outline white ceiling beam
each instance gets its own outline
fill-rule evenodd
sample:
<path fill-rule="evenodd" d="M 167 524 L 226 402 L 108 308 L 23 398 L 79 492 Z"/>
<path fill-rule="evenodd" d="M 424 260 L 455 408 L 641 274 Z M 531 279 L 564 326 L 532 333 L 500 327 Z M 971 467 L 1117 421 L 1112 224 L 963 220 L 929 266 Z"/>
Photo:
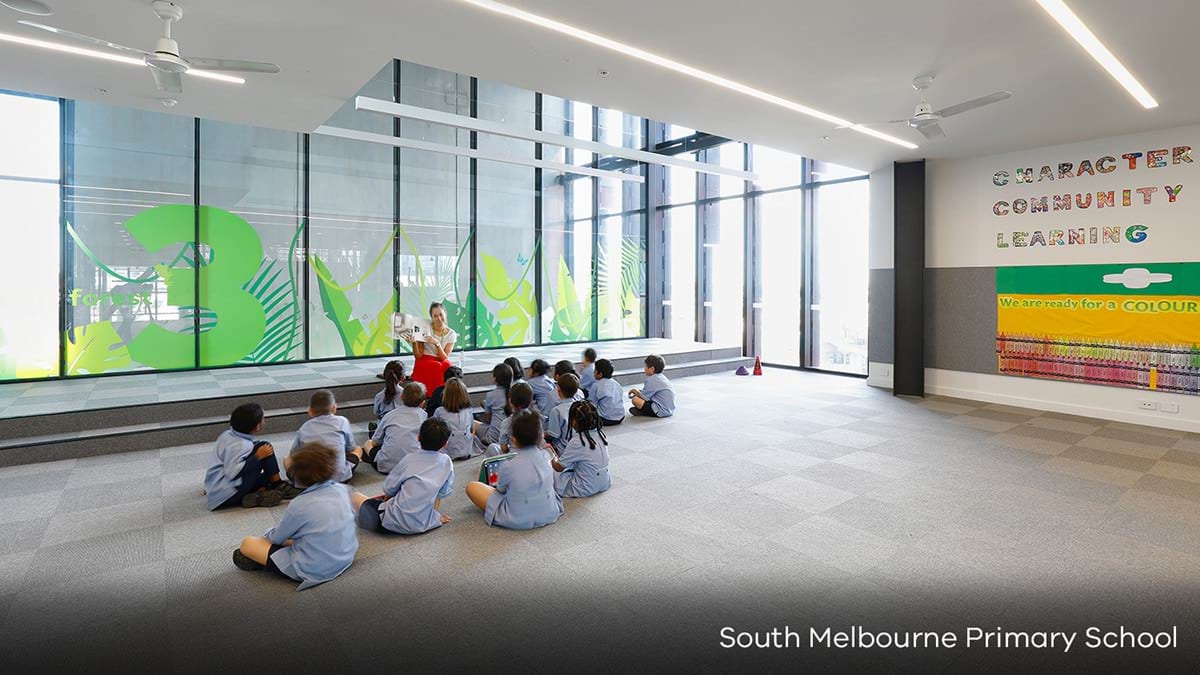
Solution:
<path fill-rule="evenodd" d="M 311 133 L 313 134 L 387 145 L 391 146 L 480 159 L 516 165 L 547 169 L 560 172 L 615 179 L 635 183 L 644 183 L 645 179 L 639 175 L 530 158 L 519 158 L 492 152 L 437 143 L 416 140 L 357 130 L 321 125 Z"/>
<path fill-rule="evenodd" d="M 614 156 L 641 162 L 678 167 L 704 173 L 720 175 L 748 181 L 757 181 L 758 175 L 752 172 L 699 162 L 678 157 L 606 144 L 538 130 L 526 129 L 491 121 L 358 95 L 355 99 L 355 110 L 363 110 L 434 123 L 496 135 L 533 141 L 556 146 L 569 147 L 609 156 Z"/>

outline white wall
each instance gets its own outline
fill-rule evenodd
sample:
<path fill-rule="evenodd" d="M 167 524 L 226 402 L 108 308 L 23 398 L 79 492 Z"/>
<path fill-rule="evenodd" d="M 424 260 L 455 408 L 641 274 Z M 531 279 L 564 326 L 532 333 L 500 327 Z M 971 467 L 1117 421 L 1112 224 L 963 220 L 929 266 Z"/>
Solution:
<path fill-rule="evenodd" d="M 970 159 L 930 161 L 927 165 L 927 267 L 994 267 L 1020 265 L 1180 262 L 1200 262 L 1200 126 L 1192 126 Z M 1003 403 L 1200 432 L 1200 396 L 927 368 L 925 382 L 930 393 Z M 1141 243 L 1032 247 L 997 248 L 998 233 L 1083 227 L 1110 225 L 1125 228 L 1134 223 L 1149 226 L 1148 238 Z M 1116 157 L 1118 168 L 1109 173 L 1022 184 L 993 185 L 994 172 L 1005 170 L 1012 174 L 1016 167 L 1033 167 L 1035 182 L 1041 165 L 1051 165 L 1057 178 L 1059 162 L 1093 162 L 1104 155 Z M 994 215 L 996 201 L 1068 193 L 1092 193 L 1092 208 L 1058 212 Z M 1147 168 L 1145 155 L 1136 159 L 1137 168 L 1131 171 L 1121 154 L 1168 148 L 1165 167 Z M 1144 205 L 1140 193 L 1132 192 L 1133 205 L 1121 207 L 1121 190 L 1157 186 L 1150 205 Z M 1179 405 L 1178 414 L 1141 410 L 1141 401 L 1172 402 Z M 1170 149 L 1180 145 L 1194 147 L 1192 162 L 1173 164 Z M 1116 207 L 1097 209 L 1096 191 L 1116 190 Z M 1169 202 L 1164 186 L 1184 185 L 1174 203 Z"/>

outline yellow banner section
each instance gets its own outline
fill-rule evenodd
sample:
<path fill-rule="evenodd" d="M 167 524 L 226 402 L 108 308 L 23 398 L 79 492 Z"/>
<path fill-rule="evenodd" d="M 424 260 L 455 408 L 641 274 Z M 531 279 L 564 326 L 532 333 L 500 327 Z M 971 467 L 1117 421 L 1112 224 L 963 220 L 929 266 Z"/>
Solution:
<path fill-rule="evenodd" d="M 1070 338 L 1131 340 L 1141 343 L 1167 343 L 1192 344 L 1200 339 L 1200 297 L 1195 296 L 1002 294 L 997 296 L 998 321 L 997 332 L 1001 335 L 1038 335 Z"/>

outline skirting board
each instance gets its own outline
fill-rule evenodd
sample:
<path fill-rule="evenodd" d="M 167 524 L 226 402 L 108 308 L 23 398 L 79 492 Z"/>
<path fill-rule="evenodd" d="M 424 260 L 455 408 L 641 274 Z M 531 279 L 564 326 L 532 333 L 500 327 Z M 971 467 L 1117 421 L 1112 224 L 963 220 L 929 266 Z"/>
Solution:
<path fill-rule="evenodd" d="M 892 363 L 868 362 L 868 376 L 866 382 L 867 385 L 887 389 L 891 389 L 893 385 L 892 374 Z"/>
<path fill-rule="evenodd" d="M 1008 405 L 1191 432 L 1200 433 L 1200 397 L 1159 392 L 1046 380 L 926 368 L 926 390 L 929 394 Z M 1159 404 L 1169 402 L 1178 404 L 1179 413 L 1166 413 L 1155 411 L 1141 411 L 1138 407 L 1143 400 Z"/>

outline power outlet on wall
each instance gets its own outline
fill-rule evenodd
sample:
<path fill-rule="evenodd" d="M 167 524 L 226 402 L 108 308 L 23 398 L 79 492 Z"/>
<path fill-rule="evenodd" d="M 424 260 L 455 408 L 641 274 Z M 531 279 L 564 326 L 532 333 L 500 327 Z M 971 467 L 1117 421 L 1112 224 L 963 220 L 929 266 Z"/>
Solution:
<path fill-rule="evenodd" d="M 1172 402 L 1162 402 L 1159 409 L 1163 412 L 1168 413 L 1179 413 L 1179 407 L 1178 403 Z"/>
<path fill-rule="evenodd" d="M 1157 410 L 1158 406 L 1157 402 L 1153 401 L 1146 401 L 1144 400 L 1139 402 L 1139 405 L 1142 410 Z"/>

